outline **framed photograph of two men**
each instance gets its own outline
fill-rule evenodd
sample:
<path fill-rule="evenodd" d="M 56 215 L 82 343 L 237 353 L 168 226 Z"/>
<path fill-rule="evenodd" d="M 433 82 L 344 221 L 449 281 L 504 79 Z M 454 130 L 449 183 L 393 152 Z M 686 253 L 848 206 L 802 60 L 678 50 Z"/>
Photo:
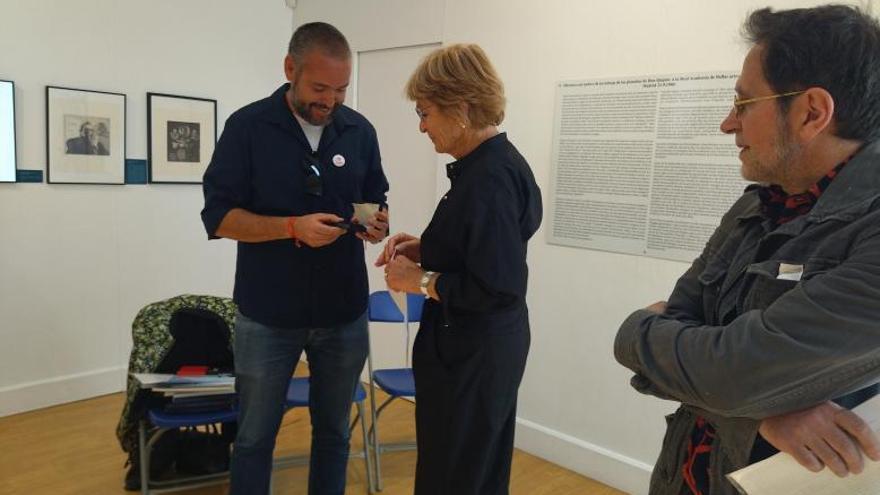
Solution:
<path fill-rule="evenodd" d="M 126 98 L 124 94 L 48 86 L 46 90 L 47 106 L 47 167 L 48 183 L 71 184 L 124 184 Z"/>
<path fill-rule="evenodd" d="M 217 133 L 216 100 L 155 93 L 147 93 L 148 133 L 148 151 L 149 179 L 151 183 L 177 183 L 200 184 L 205 170 L 213 154 Z"/>

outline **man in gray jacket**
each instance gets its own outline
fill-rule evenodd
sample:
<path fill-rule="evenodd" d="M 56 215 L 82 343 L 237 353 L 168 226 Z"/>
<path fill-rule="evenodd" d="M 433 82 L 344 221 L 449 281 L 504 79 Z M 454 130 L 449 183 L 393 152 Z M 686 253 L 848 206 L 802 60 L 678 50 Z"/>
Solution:
<path fill-rule="evenodd" d="M 880 461 L 880 443 L 869 427 L 848 409 L 876 394 L 880 373 L 880 72 L 880 27 L 874 18 L 848 5 L 772 12 L 769 8 L 751 13 L 743 29 L 752 45 L 736 85 L 736 99 L 720 130 L 735 135 L 744 178 L 755 182 L 726 214 L 700 256 L 677 283 L 669 299 L 633 313 L 621 324 L 615 343 L 616 360 L 636 373 L 631 383 L 638 391 L 683 403 L 672 417 L 651 479 L 651 494 L 729 494 L 737 492 L 723 475 L 782 450 L 814 472 L 827 467 L 840 476 L 862 471 L 863 454 Z"/>

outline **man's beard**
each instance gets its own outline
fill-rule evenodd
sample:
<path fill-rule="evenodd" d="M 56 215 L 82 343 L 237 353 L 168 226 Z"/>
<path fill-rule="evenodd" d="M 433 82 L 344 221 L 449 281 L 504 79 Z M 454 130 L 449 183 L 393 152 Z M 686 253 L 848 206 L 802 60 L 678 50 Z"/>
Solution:
<path fill-rule="evenodd" d="M 783 116 L 778 116 L 777 125 L 779 140 L 775 143 L 776 161 L 775 168 L 779 181 L 783 183 L 788 183 L 789 176 L 796 172 L 795 167 L 796 167 L 795 160 L 801 151 L 801 145 L 794 140 L 791 132 L 786 126 Z"/>
<path fill-rule="evenodd" d="M 292 105 L 296 113 L 303 119 L 310 124 L 316 126 L 323 126 L 328 124 L 332 121 L 333 116 L 340 106 L 339 104 L 334 104 L 326 115 L 321 114 L 313 116 L 312 109 L 319 110 L 329 108 L 324 105 L 317 103 L 308 103 L 297 98 L 296 93 L 296 89 L 294 86 Z"/>
<path fill-rule="evenodd" d="M 791 132 L 786 126 L 785 117 L 780 115 L 777 119 L 777 140 L 772 146 L 774 155 L 763 159 L 756 155 L 753 149 L 750 149 L 743 162 L 743 179 L 764 184 L 782 185 L 788 183 L 788 178 L 795 172 L 796 161 L 801 151 L 801 145 L 795 141 Z"/>

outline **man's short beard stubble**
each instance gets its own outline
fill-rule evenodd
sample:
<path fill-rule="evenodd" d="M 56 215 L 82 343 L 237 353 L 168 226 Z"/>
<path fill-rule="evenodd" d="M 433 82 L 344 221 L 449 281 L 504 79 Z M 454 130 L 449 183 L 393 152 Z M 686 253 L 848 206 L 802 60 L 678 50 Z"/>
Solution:
<path fill-rule="evenodd" d="M 316 126 L 324 126 L 329 124 L 333 119 L 334 114 L 338 109 L 340 105 L 334 103 L 328 114 L 323 118 L 312 118 L 311 108 L 326 108 L 325 106 L 317 103 L 308 103 L 297 98 L 297 85 L 300 78 L 298 73 L 291 84 L 292 94 L 292 105 L 296 113 L 304 120 L 310 124 Z"/>
<path fill-rule="evenodd" d="M 794 141 L 786 126 L 786 115 L 783 111 L 777 116 L 776 129 L 778 138 L 773 145 L 774 156 L 762 161 L 751 149 L 745 159 L 749 159 L 749 165 L 744 164 L 744 170 L 749 169 L 753 172 L 746 176 L 744 171 L 744 179 L 760 183 L 779 185 L 787 183 L 789 178 L 794 171 L 794 159 L 800 152 L 801 146 Z"/>
<path fill-rule="evenodd" d="M 774 146 L 776 157 L 776 162 L 774 167 L 777 177 L 777 181 L 785 184 L 790 183 L 790 177 L 796 173 L 795 157 L 799 155 L 802 147 L 792 138 L 791 133 L 787 127 L 786 120 L 787 112 L 783 111 L 777 116 L 777 131 L 779 138 Z"/>

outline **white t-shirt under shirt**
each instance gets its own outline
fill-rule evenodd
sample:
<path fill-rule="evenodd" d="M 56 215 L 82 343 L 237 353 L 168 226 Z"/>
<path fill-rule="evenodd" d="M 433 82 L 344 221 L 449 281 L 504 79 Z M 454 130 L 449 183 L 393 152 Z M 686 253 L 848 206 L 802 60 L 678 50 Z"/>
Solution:
<path fill-rule="evenodd" d="M 322 133 L 325 126 L 316 126 L 309 123 L 302 118 L 297 113 L 293 112 L 303 131 L 313 151 L 317 151 Z"/>

